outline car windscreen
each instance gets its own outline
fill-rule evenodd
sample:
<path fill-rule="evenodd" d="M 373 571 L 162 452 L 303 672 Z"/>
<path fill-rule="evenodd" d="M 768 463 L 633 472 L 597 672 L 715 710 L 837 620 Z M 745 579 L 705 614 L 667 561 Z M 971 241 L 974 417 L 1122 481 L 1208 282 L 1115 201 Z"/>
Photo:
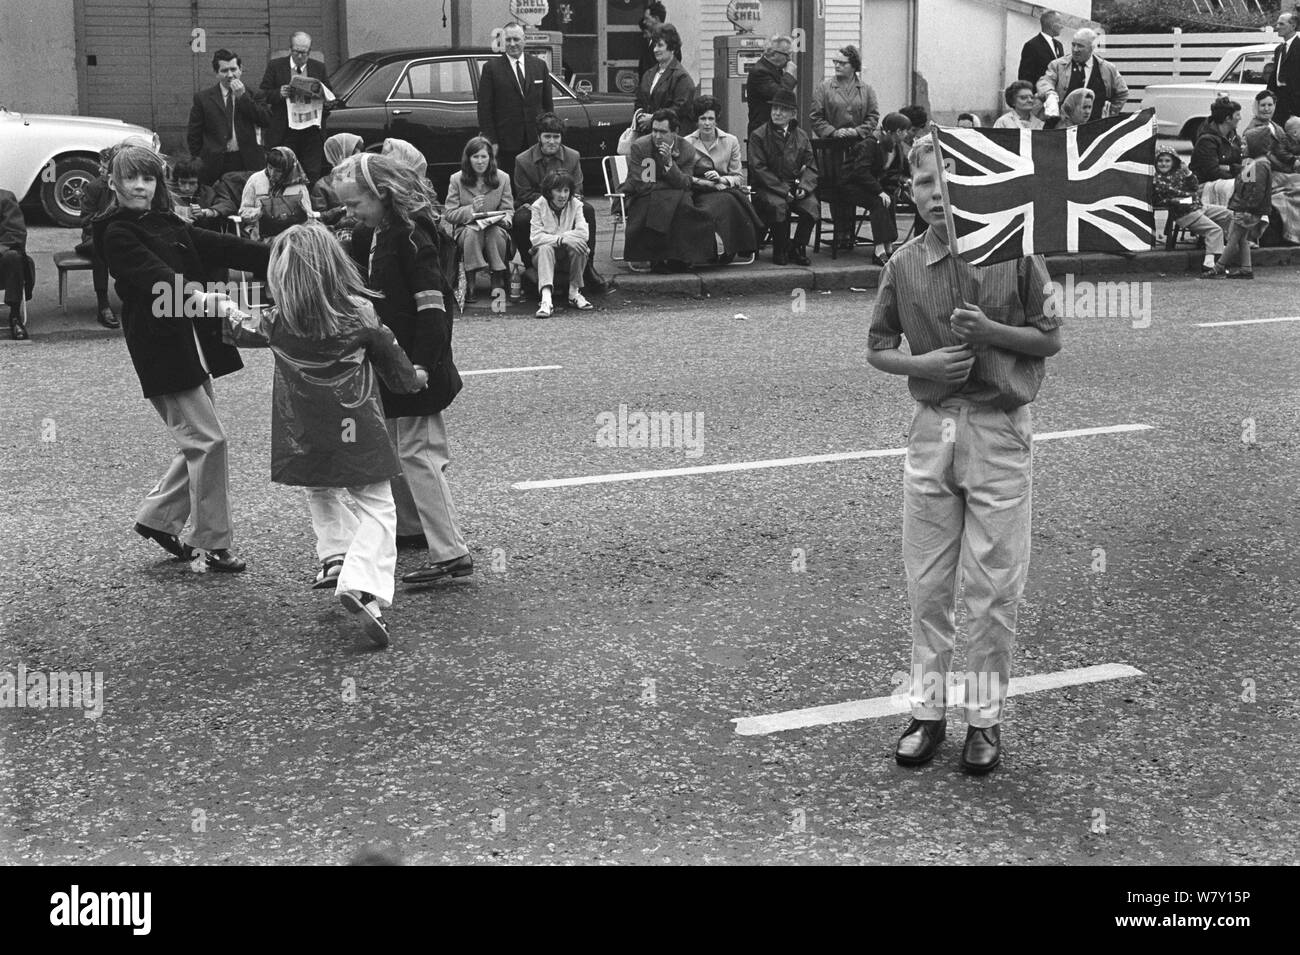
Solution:
<path fill-rule="evenodd" d="M 359 82 L 375 65 L 372 60 L 361 58 L 354 58 L 347 61 L 334 72 L 329 80 L 329 86 L 332 92 L 339 98 L 345 98 L 349 95 Z"/>

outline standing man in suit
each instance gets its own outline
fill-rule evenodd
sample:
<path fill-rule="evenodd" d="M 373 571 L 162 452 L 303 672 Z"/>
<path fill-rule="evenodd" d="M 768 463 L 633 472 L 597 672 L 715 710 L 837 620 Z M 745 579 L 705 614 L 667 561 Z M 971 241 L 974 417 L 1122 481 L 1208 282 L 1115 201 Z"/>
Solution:
<path fill-rule="evenodd" d="M 1069 93 L 1077 89 L 1087 89 L 1093 91 L 1095 104 L 1089 120 L 1095 120 L 1119 115 L 1128 98 L 1129 92 L 1127 85 L 1119 71 L 1111 62 L 1095 55 L 1093 51 L 1098 35 L 1095 31 L 1085 28 L 1076 31 L 1071 44 L 1071 55 L 1053 59 L 1037 82 L 1037 92 L 1045 101 L 1045 115 L 1049 117 L 1059 116 L 1059 105 Z"/>
<path fill-rule="evenodd" d="M 1047 10 L 1040 18 L 1041 32 L 1023 44 L 1018 73 L 1019 80 L 1034 84 L 1043 76 L 1052 61 L 1064 56 L 1064 49 L 1058 37 L 1062 28 L 1062 16 L 1055 11 Z"/>
<path fill-rule="evenodd" d="M 503 30 L 504 53 L 486 61 L 481 75 L 477 108 L 480 133 L 495 145 L 497 166 L 513 178 L 515 157 L 538 140 L 538 118 L 540 114 L 553 112 L 553 96 L 548 67 L 542 60 L 524 53 L 524 28 L 520 23 L 510 23 Z"/>
<path fill-rule="evenodd" d="M 768 40 L 764 54 L 750 69 L 746 82 L 746 99 L 748 103 L 749 117 L 746 137 L 771 119 L 771 102 L 778 91 L 794 91 L 797 79 L 786 70 L 793 48 L 793 38 L 784 34 L 775 34 Z"/>
<path fill-rule="evenodd" d="M 310 58 L 312 37 L 304 32 L 297 32 L 290 38 L 290 55 L 270 60 L 259 88 L 271 115 L 266 144 L 268 148 L 286 146 L 293 150 L 312 185 L 319 179 L 323 171 L 324 117 L 321 124 L 294 131 L 289 128 L 287 100 L 290 94 L 290 82 L 293 76 L 298 75 L 325 82 L 327 78 L 326 66 L 321 62 Z"/>
<path fill-rule="evenodd" d="M 1290 116 L 1300 115 L 1300 48 L 1295 41 L 1297 30 L 1297 13 L 1279 13 L 1275 28 L 1282 41 L 1276 49 L 1273 62 L 1273 74 L 1267 87 L 1276 94 L 1277 100 L 1274 121 L 1281 126 Z"/>
<path fill-rule="evenodd" d="M 264 152 L 256 139 L 255 126 L 267 126 L 269 117 L 266 107 L 255 100 L 241 80 L 242 70 L 239 57 L 227 49 L 219 49 L 213 55 L 212 66 L 220 81 L 216 85 L 195 94 L 188 122 L 187 143 L 191 156 L 198 157 L 203 163 L 202 181 L 209 185 L 225 173 L 241 170 L 254 171 L 264 168 Z"/>

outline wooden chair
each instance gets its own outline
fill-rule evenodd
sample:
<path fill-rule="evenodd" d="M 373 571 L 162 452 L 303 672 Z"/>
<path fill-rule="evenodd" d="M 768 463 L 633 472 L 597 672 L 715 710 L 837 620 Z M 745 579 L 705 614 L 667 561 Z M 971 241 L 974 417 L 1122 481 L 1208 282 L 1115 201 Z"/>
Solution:
<path fill-rule="evenodd" d="M 853 140 L 829 137 L 811 140 L 818 165 L 818 185 L 816 190 L 819 203 L 829 206 L 829 216 L 820 213 L 815 226 L 814 251 L 819 253 L 826 225 L 831 225 L 831 259 L 837 259 L 841 240 L 848 237 L 842 234 L 835 212 L 840 201 L 838 193 L 844 162 Z M 853 226 L 851 236 L 856 246 L 860 240 L 859 236 L 863 224 L 868 217 L 868 212 L 855 204 L 853 210 Z"/>
<path fill-rule="evenodd" d="M 53 259 L 57 270 L 58 286 L 58 300 L 66 315 L 66 301 L 68 286 L 68 273 L 74 271 L 93 270 L 93 264 L 90 259 L 80 255 L 76 252 L 69 250 L 54 253 Z"/>

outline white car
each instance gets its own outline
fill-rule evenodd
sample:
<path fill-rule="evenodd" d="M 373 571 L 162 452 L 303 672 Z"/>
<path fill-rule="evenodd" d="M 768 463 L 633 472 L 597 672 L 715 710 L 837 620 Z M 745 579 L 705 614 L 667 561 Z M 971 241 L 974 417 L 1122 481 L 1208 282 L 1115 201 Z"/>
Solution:
<path fill-rule="evenodd" d="M 150 129 L 113 119 L 60 115 L 26 114 L 11 111 L 0 105 L 0 187 L 14 193 L 21 202 L 38 201 L 50 218 L 59 226 L 74 227 L 79 223 L 81 190 L 99 175 L 99 151 L 135 134 L 153 141 L 156 150 L 160 141 Z"/>
<path fill-rule="evenodd" d="M 1149 85 L 1145 88 L 1141 104 L 1143 108 L 1154 107 L 1156 114 L 1158 135 L 1191 140 L 1208 116 L 1211 103 L 1217 98 L 1225 95 L 1241 105 L 1244 119 L 1253 115 L 1254 96 L 1266 87 L 1268 76 L 1272 71 L 1272 59 L 1277 46 L 1276 42 L 1236 47 L 1224 54 L 1208 79 L 1194 82 Z"/>

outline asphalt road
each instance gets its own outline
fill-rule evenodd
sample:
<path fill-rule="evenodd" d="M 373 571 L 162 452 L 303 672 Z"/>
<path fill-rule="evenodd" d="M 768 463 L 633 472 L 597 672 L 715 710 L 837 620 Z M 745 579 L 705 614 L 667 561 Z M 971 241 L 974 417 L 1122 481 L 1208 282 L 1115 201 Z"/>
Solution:
<path fill-rule="evenodd" d="M 1150 327 L 1135 329 L 1127 318 L 1069 319 L 1033 413 L 1036 433 L 1140 423 L 1150 430 L 1059 439 L 1037 446 L 1033 557 L 1013 675 L 1122 663 L 1145 675 L 1016 696 L 1009 705 L 1004 766 L 980 780 L 957 771 L 964 721 L 950 712 L 949 740 L 929 767 L 905 771 L 891 759 L 903 715 L 742 737 L 732 719 L 888 695 L 909 658 L 906 588 L 900 554 L 901 460 L 899 456 L 547 489 L 515 490 L 518 482 L 904 446 L 912 406 L 904 381 L 869 369 L 864 354 L 872 294 L 810 294 L 800 315 L 788 297 L 621 306 L 616 293 L 600 312 L 542 320 L 477 312 L 456 326 L 456 359 L 463 370 L 558 364 L 559 370 L 472 376 L 447 417 L 455 458 L 451 479 L 478 571 L 468 582 L 397 594 L 391 648 L 374 653 L 330 596 L 307 588 L 317 566 L 301 493 L 269 483 L 269 355 L 246 352 L 247 369 L 216 385 L 231 448 L 237 551 L 250 565 L 238 578 L 194 574 L 130 532 L 134 509 L 173 451 L 117 340 L 56 341 L 0 350 L 1 669 L 102 671 L 105 709 L 98 720 L 65 710 L 0 709 L 0 862 L 344 862 L 365 846 L 382 845 L 409 862 L 913 862 L 1114 864 L 1292 862 L 1300 811 L 1297 623 L 1298 321 L 1199 329 L 1196 322 L 1295 314 L 1296 269 L 1273 268 L 1254 282 L 1157 281 Z M 598 416 L 620 409 L 702 414 L 703 452 L 597 446 Z M 399 574 L 423 555 L 403 551 Z"/>

